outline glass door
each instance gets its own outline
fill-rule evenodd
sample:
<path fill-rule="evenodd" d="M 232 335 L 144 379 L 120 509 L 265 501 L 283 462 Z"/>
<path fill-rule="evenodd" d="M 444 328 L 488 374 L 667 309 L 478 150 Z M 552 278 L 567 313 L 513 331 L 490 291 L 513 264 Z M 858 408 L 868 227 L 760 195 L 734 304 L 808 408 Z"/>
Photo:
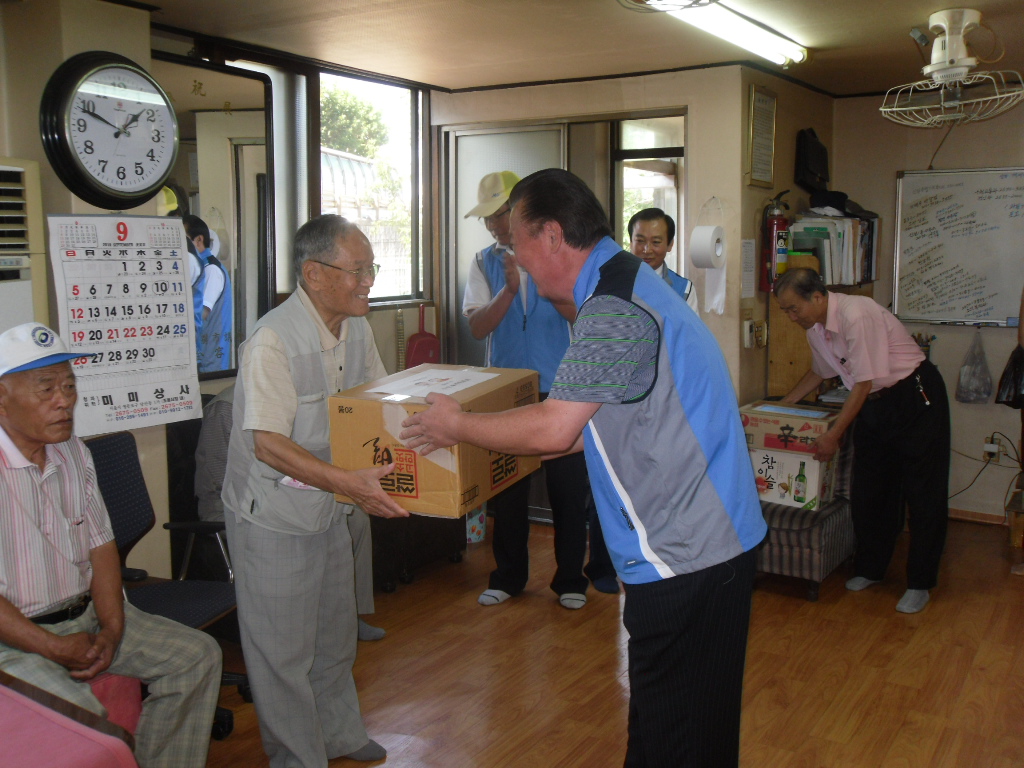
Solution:
<path fill-rule="evenodd" d="M 565 127 L 561 125 L 544 125 L 524 128 L 462 131 L 450 131 L 448 137 L 448 211 L 446 275 L 448 323 L 448 360 L 453 363 L 483 365 L 485 360 L 486 341 L 473 339 L 461 310 L 469 267 L 477 252 L 491 244 L 492 239 L 482 221 L 474 217 L 464 219 L 465 213 L 477 205 L 479 182 L 485 174 L 509 170 L 522 178 L 536 171 L 552 167 L 565 168 Z"/>
<path fill-rule="evenodd" d="M 682 239 L 684 206 L 684 162 L 685 116 L 674 116 L 620 121 L 613 135 L 617 144 L 612 151 L 615 173 L 615 209 L 614 224 L 616 235 L 628 251 L 630 241 L 627 225 L 631 217 L 640 210 L 648 208 L 660 208 L 675 220 L 677 234 L 673 248 L 665 255 L 668 267 L 680 274 L 684 274 Z"/>

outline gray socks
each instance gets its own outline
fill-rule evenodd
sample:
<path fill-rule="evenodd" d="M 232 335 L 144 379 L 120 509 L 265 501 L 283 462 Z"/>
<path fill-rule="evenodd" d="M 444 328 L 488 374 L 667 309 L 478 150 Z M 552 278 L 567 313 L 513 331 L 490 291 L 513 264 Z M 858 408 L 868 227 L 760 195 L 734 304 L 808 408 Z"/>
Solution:
<path fill-rule="evenodd" d="M 897 611 L 902 613 L 911 614 L 921 611 L 927 604 L 929 600 L 929 594 L 928 590 L 912 589 L 908 589 L 898 603 L 896 607 Z"/>
<path fill-rule="evenodd" d="M 376 641 L 382 639 L 386 634 L 386 630 L 370 625 L 361 618 L 358 618 L 358 641 Z"/>
<path fill-rule="evenodd" d="M 344 756 L 349 759 L 364 762 L 378 761 L 386 758 L 387 752 L 381 745 L 371 739 L 364 746 L 357 750 Z"/>

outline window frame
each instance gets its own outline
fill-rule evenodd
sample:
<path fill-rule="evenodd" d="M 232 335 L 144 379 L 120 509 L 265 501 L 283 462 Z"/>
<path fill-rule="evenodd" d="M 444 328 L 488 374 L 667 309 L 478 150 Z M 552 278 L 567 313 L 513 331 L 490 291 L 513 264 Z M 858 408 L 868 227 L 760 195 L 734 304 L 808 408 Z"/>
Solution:
<path fill-rule="evenodd" d="M 371 309 L 416 306 L 427 301 L 433 280 L 424 280 L 425 275 L 431 275 L 432 262 L 429 258 L 429 233 L 422 223 L 431 221 L 430 215 L 424 215 L 424 202 L 429 206 L 429 197 L 423 195 L 425 179 L 429 178 L 429 168 L 424 166 L 424 158 L 429 158 L 429 87 L 418 83 L 346 68 L 321 64 L 307 91 L 307 108 L 309 113 L 309 146 L 318 148 L 309 153 L 308 191 L 310 217 L 319 215 L 322 208 L 322 180 L 320 160 L 321 134 L 320 108 L 321 76 L 328 75 L 407 89 L 410 97 L 411 145 L 410 159 L 411 187 L 410 207 L 411 281 L 409 294 L 370 298 Z"/>

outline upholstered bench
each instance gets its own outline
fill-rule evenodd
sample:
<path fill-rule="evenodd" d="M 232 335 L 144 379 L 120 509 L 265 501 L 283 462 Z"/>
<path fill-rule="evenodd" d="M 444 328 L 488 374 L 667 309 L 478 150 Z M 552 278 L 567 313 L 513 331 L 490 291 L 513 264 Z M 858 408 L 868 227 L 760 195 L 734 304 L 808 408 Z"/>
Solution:
<path fill-rule="evenodd" d="M 847 440 L 841 453 L 836 473 L 834 500 L 818 509 L 804 509 L 761 501 L 762 511 L 768 527 L 767 537 L 758 551 L 757 568 L 761 572 L 803 579 L 809 582 L 807 596 L 810 601 L 817 601 L 821 582 L 854 553 L 855 541 L 849 498 L 853 456 L 852 441 Z"/>

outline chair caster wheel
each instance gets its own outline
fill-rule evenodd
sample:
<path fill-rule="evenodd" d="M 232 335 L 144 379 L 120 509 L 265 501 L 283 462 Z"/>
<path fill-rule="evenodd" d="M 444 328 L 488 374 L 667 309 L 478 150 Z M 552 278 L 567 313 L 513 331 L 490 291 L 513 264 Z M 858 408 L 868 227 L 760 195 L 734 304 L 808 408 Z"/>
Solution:
<path fill-rule="evenodd" d="M 400 582 L 407 585 L 412 583 L 414 579 L 413 575 L 408 571 L 402 571 L 398 577 Z"/>
<path fill-rule="evenodd" d="M 212 738 L 218 741 L 227 738 L 233 730 L 234 724 L 232 711 L 221 707 L 217 707 L 215 713 L 211 734 Z"/>
<path fill-rule="evenodd" d="M 251 686 L 248 682 L 237 685 L 238 692 L 246 703 L 252 703 L 253 701 Z"/>

